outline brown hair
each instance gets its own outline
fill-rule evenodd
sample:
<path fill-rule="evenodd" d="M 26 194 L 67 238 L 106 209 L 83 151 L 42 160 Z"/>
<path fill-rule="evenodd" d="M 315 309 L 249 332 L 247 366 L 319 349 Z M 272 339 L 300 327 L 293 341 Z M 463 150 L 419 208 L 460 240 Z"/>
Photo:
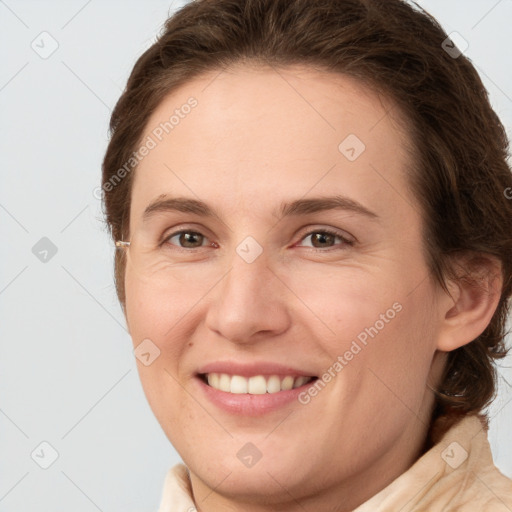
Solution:
<path fill-rule="evenodd" d="M 220 70 L 237 63 L 248 63 L 281 66 L 300 64 L 344 74 L 355 78 L 393 99 L 410 124 L 410 137 L 415 154 L 410 175 L 411 189 L 423 214 L 425 254 L 432 275 L 446 291 L 446 279 L 456 277 L 457 272 L 450 263 L 455 253 L 485 253 L 496 256 L 501 261 L 504 283 L 499 304 L 490 324 L 477 339 L 449 354 L 444 376 L 438 392 L 433 418 L 445 413 L 464 414 L 481 411 L 494 397 L 497 377 L 493 359 L 505 356 L 505 328 L 512 283 L 512 201 L 507 199 L 506 190 L 512 191 L 512 175 L 507 164 L 508 140 L 502 124 L 490 105 L 487 93 L 475 69 L 467 58 L 446 51 L 446 34 L 434 18 L 419 8 L 398 0 L 199 0 L 188 3 L 168 19 L 158 40 L 137 60 L 126 87 L 112 114 L 110 125 L 111 138 L 103 163 L 103 184 L 106 219 L 114 241 L 128 236 L 131 186 L 134 172 L 124 172 L 122 180 L 112 181 L 129 160 L 140 142 L 149 117 L 166 95 L 206 71 Z M 117 294 L 124 308 L 124 251 L 116 251 L 115 274 Z"/>

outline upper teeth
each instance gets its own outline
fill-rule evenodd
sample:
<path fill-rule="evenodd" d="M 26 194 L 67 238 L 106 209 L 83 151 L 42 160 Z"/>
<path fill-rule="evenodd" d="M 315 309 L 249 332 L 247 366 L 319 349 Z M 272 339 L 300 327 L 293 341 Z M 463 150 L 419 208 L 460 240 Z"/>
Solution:
<path fill-rule="evenodd" d="M 230 375 L 222 373 L 208 373 L 207 378 L 208 384 L 212 387 L 218 390 L 239 394 L 243 393 L 256 394 L 274 393 L 285 390 L 289 390 L 303 385 L 307 382 L 313 377 L 300 376 L 298 377 L 286 376 L 282 378 L 276 375 L 268 376 L 258 375 L 248 378 L 237 375 Z"/>

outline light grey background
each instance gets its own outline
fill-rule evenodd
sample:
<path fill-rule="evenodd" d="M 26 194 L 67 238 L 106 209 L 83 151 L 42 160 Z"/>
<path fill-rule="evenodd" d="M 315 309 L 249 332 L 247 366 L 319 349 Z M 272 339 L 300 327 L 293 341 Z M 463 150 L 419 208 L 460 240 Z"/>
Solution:
<path fill-rule="evenodd" d="M 103 226 L 100 204 L 93 191 L 100 184 L 100 165 L 107 143 L 107 122 L 136 58 L 152 43 L 166 17 L 185 2 L 98 0 L 46 1 L 0 0 L 0 150 L 1 162 L 0 215 L 0 512 L 18 512 L 72 510 L 76 512 L 156 511 L 166 470 L 179 460 L 153 416 L 139 382 L 131 344 L 113 286 L 112 265 L 113 248 Z M 491 95 L 492 104 L 509 130 L 512 125 L 511 29 L 512 1 L 424 0 L 419 3 L 439 19 L 448 33 L 456 31 L 470 44 L 465 53 L 475 62 Z M 511 368 L 501 370 L 500 393 L 491 410 L 490 440 L 495 461 L 502 471 L 512 477 L 512 392 L 505 379 L 512 383 Z M 48 442 L 59 456 L 47 470 L 38 465 L 51 462 L 52 450 L 41 442 Z M 54 256 L 45 242 L 38 242 L 46 236 L 58 250 Z M 35 252 L 49 250 L 44 263 L 32 252 L 35 245 Z M 59 47 L 48 57 L 53 44 Z M 511 357 L 502 365 L 511 367 Z"/>

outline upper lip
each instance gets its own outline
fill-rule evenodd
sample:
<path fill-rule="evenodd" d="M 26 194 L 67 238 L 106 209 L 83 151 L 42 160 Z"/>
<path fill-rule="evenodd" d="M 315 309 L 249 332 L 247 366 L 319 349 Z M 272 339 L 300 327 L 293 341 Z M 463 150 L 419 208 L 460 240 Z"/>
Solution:
<path fill-rule="evenodd" d="M 272 362 L 256 362 L 244 363 L 232 361 L 216 361 L 204 365 L 198 370 L 197 374 L 220 373 L 249 377 L 259 375 L 263 375 L 267 376 L 274 375 L 282 375 L 298 377 L 300 376 L 315 377 L 315 375 L 309 371 Z"/>

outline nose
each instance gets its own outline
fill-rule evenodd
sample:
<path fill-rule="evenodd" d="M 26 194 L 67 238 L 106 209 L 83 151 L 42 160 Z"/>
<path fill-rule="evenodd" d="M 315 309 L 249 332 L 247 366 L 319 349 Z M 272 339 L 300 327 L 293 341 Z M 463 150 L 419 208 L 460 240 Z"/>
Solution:
<path fill-rule="evenodd" d="M 287 290 L 284 284 L 267 265 L 267 261 L 263 254 L 250 264 L 235 254 L 231 262 L 231 268 L 214 290 L 206 317 L 206 323 L 207 327 L 226 339 L 239 344 L 250 344 L 260 340 L 274 337 L 286 331 L 290 325 L 290 316 L 286 305 L 289 300 L 286 295 Z"/>

